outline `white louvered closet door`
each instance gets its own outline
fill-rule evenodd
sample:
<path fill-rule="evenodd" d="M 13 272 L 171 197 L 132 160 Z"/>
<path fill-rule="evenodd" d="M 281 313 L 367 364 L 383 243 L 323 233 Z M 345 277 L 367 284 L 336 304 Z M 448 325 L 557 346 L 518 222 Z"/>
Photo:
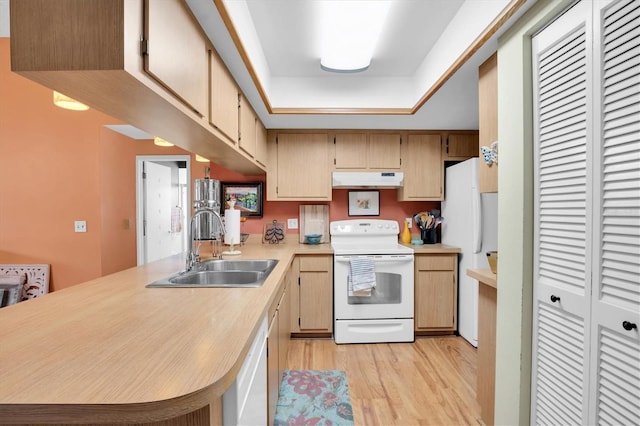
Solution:
<path fill-rule="evenodd" d="M 534 327 L 532 385 L 532 424 L 640 424 L 640 197 L 640 0 L 582 0 L 533 38 L 535 217 L 534 240 Z"/>
<path fill-rule="evenodd" d="M 586 19 L 587 1 L 575 5 L 533 38 L 534 119 L 534 303 L 533 310 L 534 323 L 532 395 L 532 424 L 580 425 L 587 416 L 588 362 L 588 325 L 591 263 L 587 239 L 591 225 L 589 212 L 591 180 L 587 172 L 589 159 L 587 154 L 592 142 L 592 132 L 589 126 L 592 78 L 589 27 Z"/>
<path fill-rule="evenodd" d="M 595 191 L 595 213 L 597 221 L 594 230 L 594 286 L 592 294 L 591 347 L 591 375 L 594 379 L 590 394 L 590 424 L 615 425 L 640 425 L 640 271 L 640 0 L 622 0 L 613 2 L 598 2 L 594 16 L 594 39 L 602 41 L 594 46 L 599 62 L 595 70 L 598 81 L 602 81 L 594 114 L 595 128 L 600 140 L 594 147 L 594 170 L 599 177 Z"/>

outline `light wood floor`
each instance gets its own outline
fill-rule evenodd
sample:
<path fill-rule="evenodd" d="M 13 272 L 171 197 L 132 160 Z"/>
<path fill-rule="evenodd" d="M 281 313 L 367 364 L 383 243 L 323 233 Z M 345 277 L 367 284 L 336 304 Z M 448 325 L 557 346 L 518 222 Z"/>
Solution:
<path fill-rule="evenodd" d="M 461 337 L 453 336 L 438 337 L 417 337 L 415 343 L 337 345 L 331 339 L 292 339 L 287 364 L 287 369 L 336 369 L 346 371 L 356 425 L 474 425 L 483 424 L 480 418 L 480 408 L 476 400 L 476 350 Z"/>

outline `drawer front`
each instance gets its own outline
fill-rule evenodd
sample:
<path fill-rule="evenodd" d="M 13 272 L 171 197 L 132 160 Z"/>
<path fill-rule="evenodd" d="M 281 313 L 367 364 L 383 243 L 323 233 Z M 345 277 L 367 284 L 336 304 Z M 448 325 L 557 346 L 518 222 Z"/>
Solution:
<path fill-rule="evenodd" d="M 421 255 L 415 256 L 415 265 L 417 270 L 454 270 L 457 259 L 457 254 L 446 254 L 441 255 Z"/>
<path fill-rule="evenodd" d="M 332 256 L 300 256 L 300 271 L 330 271 L 332 266 Z"/>

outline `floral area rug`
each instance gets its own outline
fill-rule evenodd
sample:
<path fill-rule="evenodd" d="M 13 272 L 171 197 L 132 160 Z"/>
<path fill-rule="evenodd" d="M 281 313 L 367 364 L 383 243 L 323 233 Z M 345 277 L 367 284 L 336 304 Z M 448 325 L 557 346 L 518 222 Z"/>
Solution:
<path fill-rule="evenodd" d="M 275 417 L 275 425 L 279 426 L 348 425 L 354 425 L 352 409 L 346 374 L 339 370 L 285 370 L 282 381 Z"/>

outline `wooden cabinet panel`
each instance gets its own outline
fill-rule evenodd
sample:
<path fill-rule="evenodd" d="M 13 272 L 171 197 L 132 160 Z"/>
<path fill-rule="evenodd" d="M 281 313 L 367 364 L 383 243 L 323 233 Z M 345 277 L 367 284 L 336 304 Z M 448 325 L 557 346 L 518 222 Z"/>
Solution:
<path fill-rule="evenodd" d="M 455 263 L 457 260 L 457 256 L 447 255 L 431 255 L 425 256 L 421 255 L 415 257 L 415 264 L 416 270 L 420 271 L 425 270 L 447 270 L 451 271 L 455 269 Z"/>
<path fill-rule="evenodd" d="M 457 326 L 457 254 L 435 254 L 433 255 L 416 255 L 414 276 L 415 282 L 415 331 L 425 334 L 434 333 L 453 333 Z"/>
<path fill-rule="evenodd" d="M 287 364 L 287 358 L 291 333 L 290 329 L 291 313 L 291 301 L 289 293 L 293 281 L 291 271 L 288 272 L 286 280 L 287 280 L 286 287 L 281 299 L 278 310 L 279 319 L 278 328 L 279 358 L 278 379 L 279 383 Z"/>
<path fill-rule="evenodd" d="M 300 271 L 329 271 L 332 267 L 332 257 L 328 256 L 301 256 L 299 259 L 299 265 Z"/>
<path fill-rule="evenodd" d="M 299 275 L 298 299 L 293 301 L 298 304 L 298 320 L 294 327 L 293 331 L 303 333 L 331 333 L 333 329 L 333 272 L 332 255 L 314 256 L 302 255 L 297 258 L 300 270 Z"/>
<path fill-rule="evenodd" d="M 335 135 L 335 169 L 367 169 L 367 133 L 351 134 L 339 134 L 341 133 Z"/>
<path fill-rule="evenodd" d="M 472 157 L 476 157 L 479 155 L 478 136 L 477 134 L 460 134 L 452 133 L 447 136 L 447 140 L 443 147 L 445 151 L 443 155 L 444 160 L 464 160 Z"/>
<path fill-rule="evenodd" d="M 497 53 L 495 53 L 480 66 L 479 71 L 479 146 L 490 146 L 493 142 L 498 140 L 498 113 L 497 90 L 498 77 L 497 74 Z M 479 161 L 479 178 L 480 192 L 498 192 L 498 165 L 493 163 L 490 167 L 483 161 Z"/>
<path fill-rule="evenodd" d="M 159 82 L 166 87 L 202 116 L 206 116 L 208 111 L 208 50 L 205 38 L 186 5 L 182 2 L 177 0 L 159 2 L 146 0 L 145 5 L 145 37 L 147 41 L 147 55 L 145 55 L 145 70 Z"/>
<path fill-rule="evenodd" d="M 332 278 L 328 273 L 316 272 L 304 272 L 300 271 L 300 331 L 332 331 L 332 311 L 331 307 L 332 293 Z"/>
<path fill-rule="evenodd" d="M 331 200 L 331 165 L 329 140 L 327 133 L 282 133 L 277 135 L 275 146 L 269 148 L 269 152 L 267 180 L 268 199 L 273 200 Z"/>
<path fill-rule="evenodd" d="M 234 80 L 221 59 L 215 51 L 210 51 L 210 67 L 211 71 L 210 84 L 210 113 L 209 122 L 226 135 L 234 143 L 238 143 L 239 127 L 238 100 L 239 92 Z"/>
<path fill-rule="evenodd" d="M 240 132 L 238 141 L 239 147 L 252 157 L 255 157 L 256 149 L 256 117 L 247 99 L 242 95 L 239 96 L 239 116 Z"/>
<path fill-rule="evenodd" d="M 400 169 L 401 163 L 401 138 L 400 134 L 380 134 L 370 133 L 369 138 L 367 157 L 368 169 L 375 169 L 389 170 L 393 169 Z"/>
<path fill-rule="evenodd" d="M 417 329 L 427 328 L 431 329 L 436 328 L 452 328 L 454 324 L 453 312 L 454 298 L 454 294 L 453 281 L 451 272 L 443 271 L 417 271 L 418 280 L 415 296 L 419 301 L 416 307 L 416 319 L 415 324 Z"/>
<path fill-rule="evenodd" d="M 398 200 L 404 201 L 442 200 L 443 195 L 443 165 L 441 155 L 441 134 L 410 134 L 402 147 L 402 154 L 403 160 L 402 169 L 405 174 L 403 187 L 398 189 Z"/>
<path fill-rule="evenodd" d="M 255 160 L 262 165 L 265 166 L 267 165 L 267 131 L 265 127 L 262 122 L 258 119 L 256 119 L 256 145 Z"/>

